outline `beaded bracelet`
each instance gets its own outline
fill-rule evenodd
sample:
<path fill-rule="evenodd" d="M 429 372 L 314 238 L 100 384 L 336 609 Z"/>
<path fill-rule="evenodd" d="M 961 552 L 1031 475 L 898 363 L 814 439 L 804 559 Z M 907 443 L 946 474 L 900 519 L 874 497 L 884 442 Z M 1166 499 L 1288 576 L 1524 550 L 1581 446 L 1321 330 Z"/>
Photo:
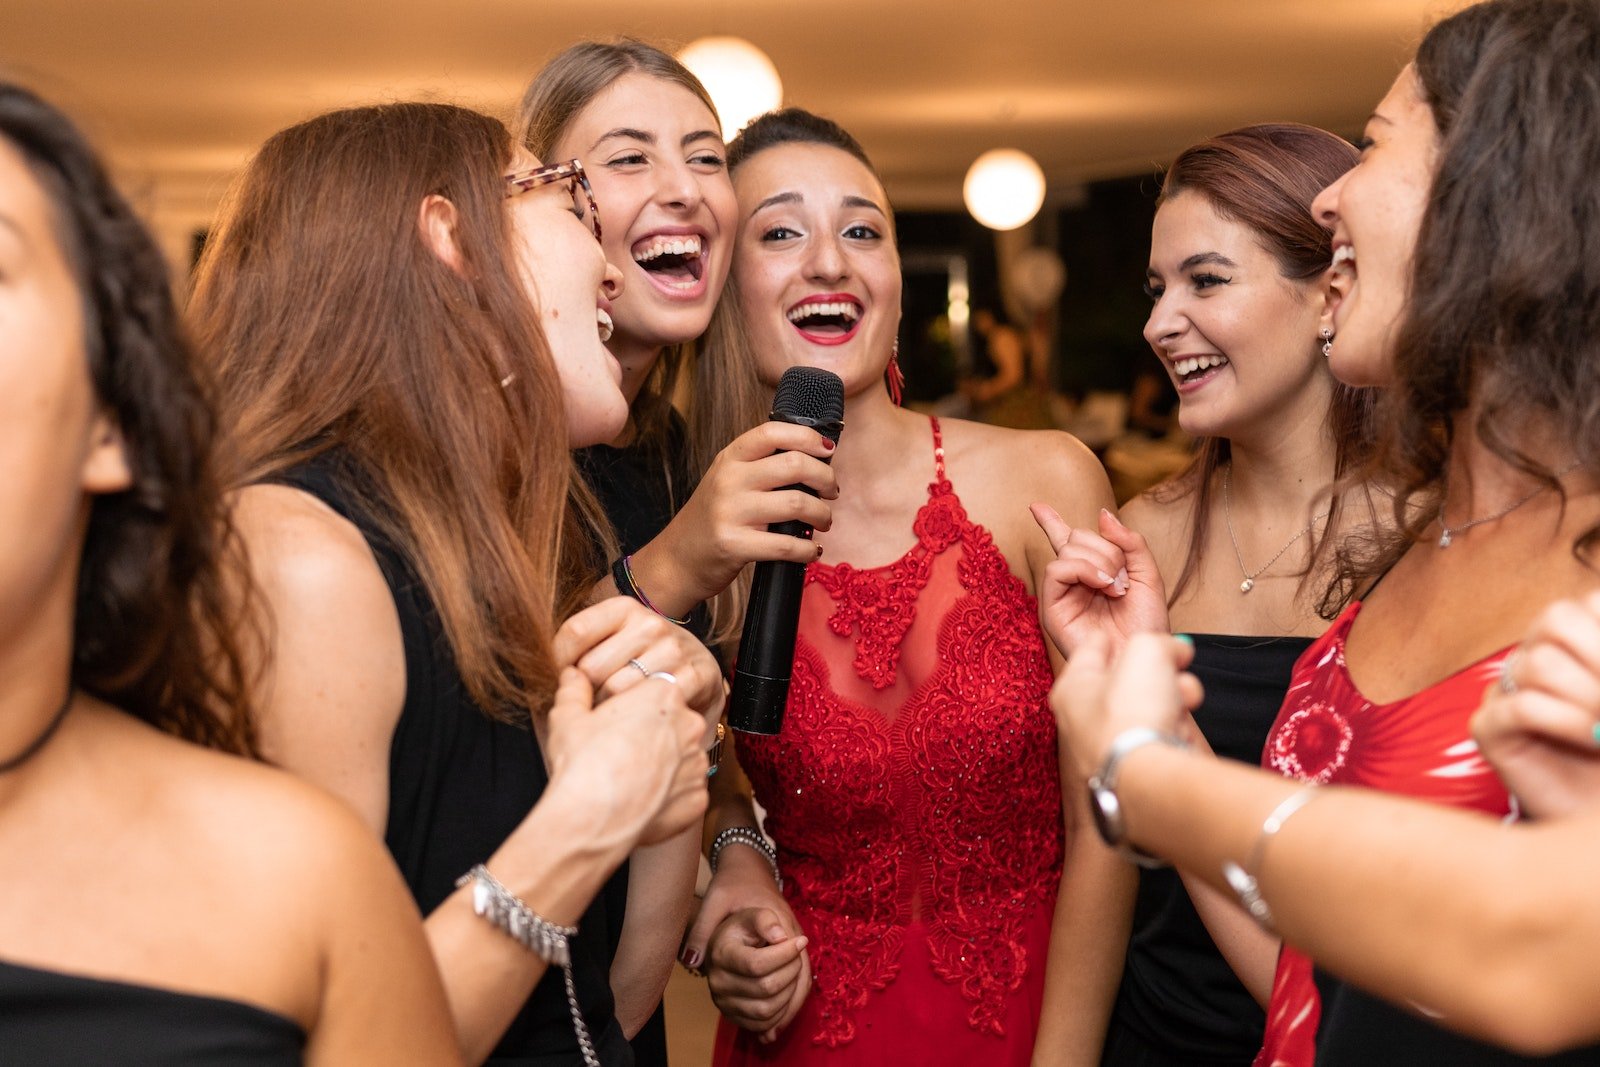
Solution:
<path fill-rule="evenodd" d="M 751 827 L 737 826 L 727 828 L 719 832 L 713 840 L 708 859 L 712 875 L 716 873 L 720 853 L 725 846 L 732 844 L 740 844 L 745 845 L 759 852 L 768 861 L 779 892 L 783 890 L 783 882 L 774 849 L 761 832 Z"/>
<path fill-rule="evenodd" d="M 686 625 L 690 622 L 690 617 L 675 618 L 658 609 L 638 585 L 631 569 L 631 554 L 627 554 L 618 559 L 612 566 L 611 572 L 615 583 L 620 593 L 636 600 L 650 610 L 668 621 L 681 626 Z"/>
<path fill-rule="evenodd" d="M 578 933 L 577 927 L 554 924 L 538 915 L 506 887 L 482 864 L 478 864 L 456 881 L 457 888 L 472 885 L 473 912 L 547 962 L 562 967 L 567 997 L 577 1042 L 586 1067 L 601 1067 L 578 1002 L 571 962 L 570 938 Z"/>

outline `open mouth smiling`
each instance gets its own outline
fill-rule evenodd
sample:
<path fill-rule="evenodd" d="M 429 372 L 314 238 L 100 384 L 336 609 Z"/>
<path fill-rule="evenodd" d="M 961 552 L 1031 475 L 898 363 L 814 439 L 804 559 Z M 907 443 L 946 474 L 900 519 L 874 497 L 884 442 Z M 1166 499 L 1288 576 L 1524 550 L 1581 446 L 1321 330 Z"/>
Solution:
<path fill-rule="evenodd" d="M 659 289 L 671 295 L 686 296 L 699 295 L 706 272 L 704 252 L 707 238 L 697 233 L 672 234 L 658 233 L 646 237 L 635 243 L 631 250 L 632 258 Z"/>
<path fill-rule="evenodd" d="M 801 336 L 812 343 L 824 345 L 842 344 L 854 337 L 858 330 L 863 317 L 864 307 L 858 299 L 848 294 L 832 293 L 811 296 L 790 307 L 785 314 L 788 321 Z"/>

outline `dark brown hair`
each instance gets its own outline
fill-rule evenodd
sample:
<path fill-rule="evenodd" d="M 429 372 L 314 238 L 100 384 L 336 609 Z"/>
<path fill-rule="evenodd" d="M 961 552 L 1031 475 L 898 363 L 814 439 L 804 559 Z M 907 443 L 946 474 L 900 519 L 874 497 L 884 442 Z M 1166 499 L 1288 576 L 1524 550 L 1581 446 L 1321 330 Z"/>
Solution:
<path fill-rule="evenodd" d="M 215 422 L 203 382 L 178 323 L 163 257 L 79 131 L 64 115 L 25 89 L 0 81 L 0 136 L 20 152 L 52 206 L 54 229 L 81 291 L 86 358 L 97 401 L 120 429 L 133 480 L 129 490 L 94 497 L 80 563 L 74 619 L 72 678 L 74 685 L 171 734 L 233 753 L 254 753 L 242 659 L 225 622 L 234 603 L 227 591 L 249 588 L 238 559 L 226 550 L 234 543 L 213 464 Z"/>
<path fill-rule="evenodd" d="M 1470 413 L 1472 430 L 1490 451 L 1560 492 L 1555 472 L 1517 447 L 1516 431 L 1536 420 L 1592 474 L 1600 473 L 1600 131 L 1600 8 L 1598 0 L 1489 0 L 1435 24 L 1419 46 L 1414 68 L 1439 135 L 1436 173 L 1417 235 L 1408 301 L 1396 334 L 1393 380 L 1379 409 L 1384 432 L 1377 461 L 1394 483 L 1397 533 L 1372 551 L 1340 560 L 1344 578 L 1354 586 L 1387 569 L 1436 518 L 1458 417 Z M 1600 535 L 1600 527 L 1591 527 L 1579 536 L 1573 550 L 1586 559 Z"/>
<path fill-rule="evenodd" d="M 597 509 L 573 476 L 559 378 L 515 259 L 502 177 L 511 160 L 511 137 L 499 121 L 441 103 L 402 103 L 331 112 L 283 131 L 266 142 L 232 192 L 199 266 L 191 308 L 199 337 L 218 367 L 223 415 L 234 434 L 234 482 L 255 483 L 337 446 L 371 480 L 365 509 L 422 575 L 472 700 L 491 715 L 513 720 L 545 705 L 556 681 L 550 645 L 556 618 L 575 607 L 603 570 L 595 550 L 611 540 Z M 433 194 L 453 205 L 459 270 L 440 260 L 419 228 L 419 208 Z"/>
<path fill-rule="evenodd" d="M 1249 228 L 1260 245 L 1274 257 L 1284 278 L 1296 281 L 1315 279 L 1331 265 L 1331 236 L 1313 217 L 1310 206 L 1319 193 L 1357 163 L 1357 149 L 1332 133 L 1300 124 L 1259 124 L 1230 131 L 1182 151 L 1165 174 L 1158 204 L 1188 192 L 1203 196 L 1219 215 Z M 1157 500 L 1170 501 L 1192 494 L 1189 546 L 1183 568 L 1168 597 L 1173 605 L 1196 574 L 1209 526 L 1216 471 L 1231 458 L 1228 439 L 1208 436 L 1200 441 L 1196 455 L 1185 470 L 1154 491 Z M 1325 426 L 1334 444 L 1336 478 L 1366 460 L 1372 444 L 1373 392 L 1336 383 Z M 1339 527 L 1343 492 L 1332 497 L 1328 523 L 1313 545 L 1303 577 L 1325 570 Z M 1325 615 L 1338 609 L 1331 602 L 1318 605 Z"/>

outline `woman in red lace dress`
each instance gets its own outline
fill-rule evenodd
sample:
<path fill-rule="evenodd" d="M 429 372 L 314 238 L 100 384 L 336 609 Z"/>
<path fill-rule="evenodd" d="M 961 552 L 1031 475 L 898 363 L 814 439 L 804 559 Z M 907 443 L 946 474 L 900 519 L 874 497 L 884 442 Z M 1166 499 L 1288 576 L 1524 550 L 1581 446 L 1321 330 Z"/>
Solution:
<path fill-rule="evenodd" d="M 819 560 L 807 571 L 792 689 L 780 735 L 739 735 L 737 752 L 775 841 L 782 896 L 766 858 L 746 841 L 717 849 L 714 880 L 686 955 L 694 963 L 707 939 L 711 990 L 726 1017 L 716 1062 L 1026 1064 L 1031 1055 L 1045 978 L 1078 988 L 1087 1054 L 1093 1054 L 1109 1007 L 1120 950 L 1105 914 L 1118 861 L 1090 836 L 1064 831 L 1055 729 L 1045 699 L 1053 674 L 1033 593 L 1052 552 L 1026 510 L 1030 501 L 1053 500 L 1087 523 L 1112 502 L 1105 476 L 1090 452 L 1070 437 L 932 419 L 897 407 L 889 391 L 902 291 L 892 216 L 881 185 L 857 142 L 831 122 L 791 109 L 757 119 L 729 148 L 739 212 L 731 303 L 713 323 L 711 343 L 748 343 L 757 373 L 769 389 L 790 365 L 825 367 L 845 381 L 845 429 L 832 464 L 840 487 L 829 528 L 816 532 Z M 713 827 L 753 826 L 748 805 L 723 804 Z"/>

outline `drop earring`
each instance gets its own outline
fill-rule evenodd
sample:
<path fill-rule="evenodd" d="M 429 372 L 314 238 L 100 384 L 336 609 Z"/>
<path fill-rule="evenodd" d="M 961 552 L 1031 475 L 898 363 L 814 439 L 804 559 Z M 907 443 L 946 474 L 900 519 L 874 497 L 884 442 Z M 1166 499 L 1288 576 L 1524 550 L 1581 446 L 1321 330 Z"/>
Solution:
<path fill-rule="evenodd" d="M 1322 354 L 1325 360 L 1331 358 L 1333 340 L 1335 335 L 1330 327 L 1323 327 L 1320 332 L 1320 336 L 1322 340 L 1321 349 Z"/>
<path fill-rule="evenodd" d="M 891 357 L 885 372 L 886 383 L 891 400 L 897 406 L 903 406 L 903 401 L 905 382 L 905 377 L 898 359 L 898 337 L 892 345 Z"/>

